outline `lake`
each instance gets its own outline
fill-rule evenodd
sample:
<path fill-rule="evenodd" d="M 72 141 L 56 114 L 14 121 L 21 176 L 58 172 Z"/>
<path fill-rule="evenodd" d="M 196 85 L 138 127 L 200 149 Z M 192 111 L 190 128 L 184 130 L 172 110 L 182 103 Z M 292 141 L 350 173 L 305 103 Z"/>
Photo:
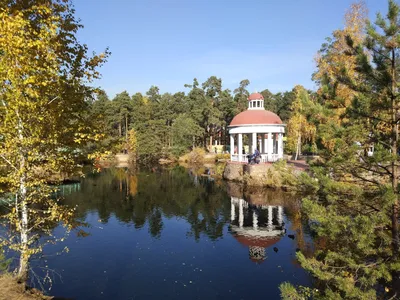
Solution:
<path fill-rule="evenodd" d="M 167 169 L 157 169 L 135 173 L 126 169 L 108 169 L 98 174 L 90 174 L 79 184 L 64 186 L 58 191 L 65 196 L 65 204 L 77 207 L 78 217 L 89 225 L 85 230 L 88 236 L 83 237 L 73 233 L 61 244 L 45 247 L 45 258 L 33 261 L 32 265 L 37 276 L 44 277 L 46 265 L 55 272 L 49 273 L 52 281 L 50 295 L 74 299 L 280 299 L 279 284 L 285 281 L 298 285 L 311 285 L 311 279 L 295 260 L 296 250 L 312 251 L 312 243 L 299 214 L 300 197 L 273 190 L 257 190 L 244 192 L 241 185 L 211 179 L 201 175 L 205 170 L 183 168 L 178 166 Z M 70 249 L 68 254 L 54 255 L 66 246 Z M 55 228 L 56 233 L 62 233 L 62 228 Z M 45 284 L 47 290 L 51 285 Z"/>

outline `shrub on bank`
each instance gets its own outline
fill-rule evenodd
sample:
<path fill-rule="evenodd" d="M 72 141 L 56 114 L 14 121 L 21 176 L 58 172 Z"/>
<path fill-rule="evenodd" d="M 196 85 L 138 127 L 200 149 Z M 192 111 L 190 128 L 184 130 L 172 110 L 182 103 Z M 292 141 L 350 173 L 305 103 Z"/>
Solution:
<path fill-rule="evenodd" d="M 221 163 L 217 163 L 216 166 L 215 171 L 215 175 L 219 177 L 222 177 L 226 166 L 226 162 L 219 162 Z"/>
<path fill-rule="evenodd" d="M 248 174 L 243 175 L 243 180 L 247 186 L 266 186 L 274 188 L 280 188 L 293 191 L 310 192 L 315 191 L 318 187 L 318 182 L 306 172 L 295 169 L 291 164 L 287 164 L 286 160 L 280 160 L 272 164 L 267 171 L 266 175 L 260 178 L 254 178 Z"/>
<path fill-rule="evenodd" d="M 217 154 L 216 155 L 216 161 L 225 160 L 230 160 L 230 154 L 228 153 L 219 153 Z"/>
<path fill-rule="evenodd" d="M 199 147 L 195 147 L 192 151 L 180 157 L 179 160 L 187 163 L 196 164 L 203 163 L 204 159 L 206 153 L 204 149 Z"/>

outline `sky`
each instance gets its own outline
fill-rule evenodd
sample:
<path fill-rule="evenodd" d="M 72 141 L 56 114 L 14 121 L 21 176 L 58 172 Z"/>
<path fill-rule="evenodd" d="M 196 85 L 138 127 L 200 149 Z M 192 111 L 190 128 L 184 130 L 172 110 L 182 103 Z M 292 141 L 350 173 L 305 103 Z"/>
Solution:
<path fill-rule="evenodd" d="M 125 90 L 132 94 L 138 92 L 144 93 L 153 85 L 159 86 L 161 93 L 170 92 L 185 91 L 184 84 L 190 84 L 195 77 L 201 83 L 211 76 L 222 78 L 223 87 L 233 91 L 242 79 L 248 79 L 250 83 L 248 90 L 252 92 L 268 89 L 274 93 L 290 90 L 299 83 L 309 89 L 316 88 L 310 77 L 315 70 L 314 57 L 324 41 L 334 30 L 343 28 L 344 14 L 353 1 L 349 0 L 176 0 L 72 0 L 76 10 L 76 15 L 85 27 L 78 32 L 78 40 L 88 45 L 90 51 L 103 52 L 107 46 L 112 53 L 108 61 L 100 70 L 102 78 L 94 83 L 105 90 L 110 98 Z M 365 0 L 371 20 L 375 19 L 376 12 L 387 13 L 387 0 Z"/>

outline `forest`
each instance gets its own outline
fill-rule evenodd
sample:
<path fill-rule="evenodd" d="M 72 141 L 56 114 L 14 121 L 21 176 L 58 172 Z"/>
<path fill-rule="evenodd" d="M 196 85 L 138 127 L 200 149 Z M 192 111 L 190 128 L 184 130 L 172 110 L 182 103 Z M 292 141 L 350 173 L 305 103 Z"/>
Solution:
<path fill-rule="evenodd" d="M 229 142 L 228 127 L 233 117 L 242 111 L 247 109 L 249 92 L 246 87 L 251 83 L 246 79 L 241 81 L 239 87 L 232 91 L 223 88 L 223 80 L 215 76 L 211 76 L 201 85 L 195 77 L 192 83 L 184 86 L 185 90 L 174 94 L 166 93 L 161 93 L 158 87 L 152 86 L 145 94 L 137 93 L 130 96 L 125 90 L 118 94 L 111 100 L 103 90 L 98 92 L 95 99 L 90 105 L 90 118 L 104 138 L 100 143 L 89 145 L 89 151 L 103 151 L 107 150 L 114 153 L 130 151 L 129 140 L 133 134 L 137 142 L 135 149 L 140 162 L 154 162 L 161 158 L 176 158 L 196 147 L 200 147 L 212 151 L 212 144 L 227 145 Z M 296 94 L 292 91 L 274 94 L 266 89 L 261 92 L 265 100 L 265 108 L 278 114 L 284 122 L 288 121 L 292 114 L 292 103 Z M 311 95 L 317 94 L 308 91 Z"/>

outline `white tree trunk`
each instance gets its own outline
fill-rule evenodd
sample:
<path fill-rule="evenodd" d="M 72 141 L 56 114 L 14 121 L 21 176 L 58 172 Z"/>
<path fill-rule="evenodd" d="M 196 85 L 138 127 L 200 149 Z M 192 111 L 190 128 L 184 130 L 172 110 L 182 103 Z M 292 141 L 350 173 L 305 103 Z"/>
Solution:
<path fill-rule="evenodd" d="M 29 219 L 28 214 L 27 195 L 26 182 L 26 172 L 25 168 L 26 160 L 24 151 L 20 148 L 20 182 L 18 194 L 18 198 L 19 202 L 16 202 L 16 211 L 18 211 L 18 204 L 20 203 L 20 208 L 21 212 L 19 224 L 20 228 L 20 241 L 21 245 L 20 262 L 18 272 L 18 277 L 22 279 L 26 279 L 28 274 L 29 264 L 29 256 L 28 249 L 29 251 L 28 238 L 28 223 Z M 22 146 L 24 141 L 23 130 L 23 126 L 22 121 L 19 117 L 18 130 L 19 139 Z"/>
<path fill-rule="evenodd" d="M 298 160 L 299 154 L 300 156 L 301 144 L 301 134 L 299 133 L 297 142 L 296 151 L 295 160 Z"/>
<path fill-rule="evenodd" d="M 23 200 L 21 204 L 21 220 L 20 225 L 21 223 L 20 229 L 21 247 L 20 260 L 18 273 L 18 277 L 26 279 L 26 278 L 28 274 L 28 267 L 29 269 L 28 262 L 29 258 L 28 249 L 28 210 L 25 199 Z"/>

